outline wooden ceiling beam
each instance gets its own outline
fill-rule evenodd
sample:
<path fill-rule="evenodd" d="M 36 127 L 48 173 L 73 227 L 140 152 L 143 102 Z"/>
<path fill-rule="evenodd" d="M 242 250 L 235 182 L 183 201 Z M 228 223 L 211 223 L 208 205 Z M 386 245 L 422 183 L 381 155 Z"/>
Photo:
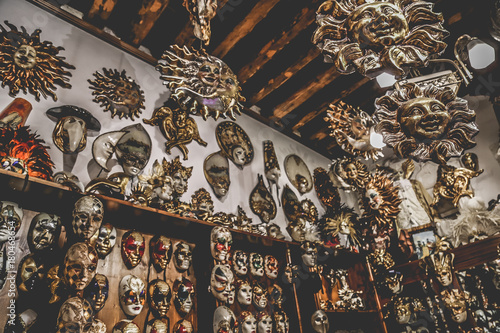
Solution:
<path fill-rule="evenodd" d="M 291 24 L 280 32 L 278 36 L 270 40 L 259 52 L 252 62 L 244 66 L 237 74 L 239 82 L 243 84 L 258 71 L 289 43 L 302 31 L 315 22 L 316 12 L 315 14 L 316 8 L 307 8 L 308 7 L 302 9 L 300 13 L 296 16 L 294 18 Z M 317 0 L 312 1 L 313 6 L 316 7 Z"/>
<path fill-rule="evenodd" d="M 279 0 L 260 0 L 245 17 L 226 37 L 217 47 L 212 53 L 213 55 L 222 59 L 238 42 L 254 29 L 257 24 L 267 16 L 269 12 L 273 9 L 275 5 L 279 3 Z"/>
<path fill-rule="evenodd" d="M 328 137 L 331 130 L 331 129 L 327 127 L 323 127 L 323 128 L 316 132 L 311 136 L 310 135 L 309 140 L 313 140 L 311 141 L 317 140 L 319 141 L 324 139 L 324 138 Z"/>
<path fill-rule="evenodd" d="M 301 70 L 317 57 L 320 53 L 319 49 L 313 46 L 306 55 L 302 57 L 289 67 L 282 72 L 276 77 L 269 80 L 266 85 L 262 88 L 255 94 L 248 99 L 250 104 L 256 104 L 268 95 L 277 89 L 296 73 Z"/>
<path fill-rule="evenodd" d="M 107 20 L 111 14 L 114 8 L 118 1 L 119 0 L 94 0 L 93 4 L 88 14 L 89 19 L 92 19 L 96 17 L 94 16 L 98 16 L 103 20 Z"/>
<path fill-rule="evenodd" d="M 323 72 L 313 79 L 308 82 L 298 90 L 294 93 L 285 101 L 275 107 L 273 113 L 274 117 L 281 119 L 285 116 L 290 113 L 310 98 L 316 93 L 335 80 L 340 75 L 332 65 L 327 70 Z"/>
<path fill-rule="evenodd" d="M 142 5 L 137 15 L 137 18 L 133 21 L 132 26 L 132 44 L 137 46 L 141 44 L 163 12 L 167 7 L 169 3 L 169 0 L 143 0 Z"/>

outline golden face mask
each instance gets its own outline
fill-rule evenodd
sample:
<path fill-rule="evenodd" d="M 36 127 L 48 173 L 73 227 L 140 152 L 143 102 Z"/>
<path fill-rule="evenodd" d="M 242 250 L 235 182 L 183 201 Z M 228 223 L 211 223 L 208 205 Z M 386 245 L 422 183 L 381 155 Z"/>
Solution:
<path fill-rule="evenodd" d="M 172 297 L 172 292 L 170 286 L 164 280 L 155 279 L 149 283 L 148 292 L 148 297 L 150 308 L 155 312 L 156 316 L 164 318 L 166 315 L 170 307 L 170 301 Z"/>

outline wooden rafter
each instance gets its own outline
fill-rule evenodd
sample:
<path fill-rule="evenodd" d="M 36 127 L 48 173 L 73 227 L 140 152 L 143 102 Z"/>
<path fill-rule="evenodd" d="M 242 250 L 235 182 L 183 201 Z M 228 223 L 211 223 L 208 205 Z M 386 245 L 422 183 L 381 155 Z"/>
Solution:
<path fill-rule="evenodd" d="M 143 0 L 142 5 L 137 15 L 137 19 L 132 23 L 132 44 L 136 45 L 140 45 L 141 43 L 148 34 L 152 28 L 155 23 L 169 4 L 169 0 Z"/>
<path fill-rule="evenodd" d="M 279 0 L 260 0 L 253 8 L 250 12 L 226 37 L 217 47 L 213 52 L 213 55 L 222 59 L 238 42 L 250 32 L 251 32 L 258 23 L 267 16 L 267 15 L 278 2 L 279 4 Z"/>
<path fill-rule="evenodd" d="M 94 0 L 93 4 L 90 10 L 89 11 L 88 16 L 91 20 L 93 18 L 97 15 L 98 16 L 103 20 L 107 20 L 111 14 L 114 8 L 118 1 L 119 0 Z"/>

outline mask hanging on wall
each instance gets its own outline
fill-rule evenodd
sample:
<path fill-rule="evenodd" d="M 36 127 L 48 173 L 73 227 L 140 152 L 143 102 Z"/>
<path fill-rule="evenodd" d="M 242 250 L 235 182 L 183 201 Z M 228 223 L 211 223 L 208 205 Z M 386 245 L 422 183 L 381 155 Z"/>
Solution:
<path fill-rule="evenodd" d="M 183 272 L 188 270 L 191 265 L 192 261 L 192 250 L 190 246 L 186 243 L 182 242 L 179 242 L 175 244 L 174 249 L 174 264 L 176 268 L 179 272 Z"/>
<path fill-rule="evenodd" d="M 209 192 L 203 188 L 199 188 L 192 196 L 191 204 L 192 210 L 196 217 L 201 220 L 208 221 L 213 214 L 213 202 L 211 196 Z"/>
<path fill-rule="evenodd" d="M 158 273 L 166 269 L 172 257 L 173 248 L 172 243 L 170 239 L 162 235 L 155 235 L 150 241 L 149 245 L 150 253 L 150 260 Z"/>
<path fill-rule="evenodd" d="M 235 333 L 236 323 L 237 323 L 236 318 L 232 310 L 225 306 L 220 306 L 214 311 L 213 320 L 213 333 Z"/>
<path fill-rule="evenodd" d="M 130 269 L 136 267 L 140 263 L 145 251 L 145 241 L 143 235 L 137 231 L 133 230 L 129 230 L 122 236 L 121 245 L 121 254 L 124 264 Z"/>
<path fill-rule="evenodd" d="M 331 165 L 331 170 L 333 173 L 343 185 L 346 189 L 351 190 L 358 190 L 363 189 L 368 179 L 369 174 L 368 169 L 366 165 L 360 161 L 354 158 L 350 157 L 346 157 L 337 160 Z"/>
<path fill-rule="evenodd" d="M 108 297 L 109 289 L 109 284 L 108 280 L 106 276 L 101 274 L 95 274 L 94 278 L 84 290 L 83 296 L 92 304 L 95 313 L 99 312 L 104 306 Z"/>
<path fill-rule="evenodd" d="M 281 309 L 284 299 L 283 292 L 282 288 L 278 285 L 277 284 L 273 284 L 268 290 L 269 299 L 269 303 L 277 309 Z"/>
<path fill-rule="evenodd" d="M 315 267 L 317 264 L 318 254 L 318 250 L 316 244 L 313 243 L 308 241 L 303 241 L 305 242 L 302 242 L 300 247 L 301 251 L 301 256 L 303 264 L 308 267 Z"/>
<path fill-rule="evenodd" d="M 253 295 L 252 288 L 252 287 L 248 281 L 244 280 L 237 280 L 235 284 L 236 290 L 236 298 L 241 307 L 246 307 L 252 304 Z"/>
<path fill-rule="evenodd" d="M 250 267 L 250 274 L 257 277 L 261 277 L 264 276 L 264 261 L 262 256 L 258 253 L 252 252 L 249 257 Z"/>
<path fill-rule="evenodd" d="M 255 333 L 257 329 L 257 321 L 253 314 L 249 311 L 242 311 L 239 316 L 238 319 L 238 327 L 240 327 L 239 331 L 237 332 L 246 333 Z"/>
<path fill-rule="evenodd" d="M 306 240 L 315 241 L 319 241 L 319 233 L 316 225 L 317 219 L 317 211 L 315 208 L 309 207 L 307 212 L 304 207 L 308 208 L 309 203 L 306 199 L 300 202 L 294 192 L 286 185 L 282 193 L 282 200 L 284 213 L 288 221 L 287 230 L 293 240 L 300 242 Z"/>
<path fill-rule="evenodd" d="M 437 281 L 444 287 L 451 285 L 453 281 L 453 263 L 455 255 L 453 253 L 443 252 L 436 252 L 425 259 L 427 265 L 426 270 L 431 270 L 435 275 Z"/>
<path fill-rule="evenodd" d="M 464 292 L 457 289 L 452 289 L 450 290 L 443 290 L 441 293 L 441 298 L 444 302 L 446 307 L 450 314 L 453 321 L 459 324 L 464 323 L 467 319 L 467 302 L 469 301 L 470 297 L 468 292 Z"/>
<path fill-rule="evenodd" d="M 271 315 L 267 312 L 265 311 L 261 311 L 256 314 L 257 324 L 257 330 L 259 333 L 262 332 L 272 332 L 273 327 L 273 323 Z"/>
<path fill-rule="evenodd" d="M 248 268 L 249 264 L 248 259 L 248 255 L 247 253 L 240 250 L 236 250 L 233 254 L 232 261 L 233 269 L 236 275 L 241 276 L 245 276 L 248 272 Z"/>
<path fill-rule="evenodd" d="M 221 149 L 221 153 L 234 163 L 239 169 L 241 169 L 252 162 L 254 155 L 254 150 L 250 138 L 242 128 L 234 122 L 226 121 L 218 124 L 216 128 L 216 137 L 218 145 Z"/>
<path fill-rule="evenodd" d="M 22 98 L 16 98 L 0 112 L 0 128 L 10 127 L 13 131 L 20 127 L 24 126 L 30 113 L 32 109 L 32 104 L 26 100 Z"/>
<path fill-rule="evenodd" d="M 82 182 L 80 181 L 78 177 L 70 172 L 66 171 L 59 171 L 53 175 L 53 182 L 57 183 L 70 188 L 72 190 L 78 193 L 84 193 L 85 189 Z"/>
<path fill-rule="evenodd" d="M 216 197 L 220 199 L 226 195 L 229 189 L 230 184 L 229 167 L 228 159 L 220 152 L 218 152 L 209 155 L 205 160 L 203 165 L 205 178 L 210 185 Z"/>
<path fill-rule="evenodd" d="M 289 318 L 287 314 L 283 311 L 281 310 L 277 310 L 279 311 L 275 311 L 273 315 L 274 319 L 275 331 L 277 333 L 289 333 L 289 326 L 290 326 L 289 322 Z"/>
<path fill-rule="evenodd" d="M 172 296 L 172 292 L 170 287 L 167 282 L 159 279 L 154 280 L 149 282 L 148 291 L 148 299 L 150 308 L 155 316 L 159 318 L 166 318 L 167 313 L 170 307 L 170 303 Z"/>
<path fill-rule="evenodd" d="M 115 227 L 108 223 L 103 223 L 96 234 L 92 238 L 90 243 L 95 244 L 95 247 L 100 259 L 104 259 L 112 250 L 116 242 L 117 232 Z"/>
<path fill-rule="evenodd" d="M 262 310 L 266 308 L 268 303 L 267 296 L 268 296 L 267 289 L 257 281 L 253 281 L 252 292 L 252 302 L 255 308 L 259 310 Z"/>
<path fill-rule="evenodd" d="M 20 261 L 16 277 L 16 283 L 18 292 L 23 293 L 35 293 L 44 285 L 43 281 L 46 272 L 46 268 L 44 264 L 42 259 L 37 255 L 33 253 L 27 255 Z"/>
<path fill-rule="evenodd" d="M 65 58 L 58 55 L 64 48 L 55 46 L 49 41 L 40 42 L 40 36 L 41 30 L 37 29 L 30 35 L 22 25 L 20 31 L 15 26 L 5 21 L 5 25 L 12 30 L 8 31 L 0 24 L 1 34 L 3 38 L 0 44 L 0 62 L 2 66 L 0 77 L 3 86 L 9 86 L 9 95 L 13 97 L 17 95 L 20 91 L 32 93 L 35 97 L 36 101 L 40 101 L 40 94 L 46 99 L 48 95 L 55 101 L 57 101 L 57 97 L 54 91 L 56 89 L 55 84 L 65 88 L 72 88 L 68 82 L 71 75 L 66 69 L 75 69 L 75 67 L 65 62 Z"/>
<path fill-rule="evenodd" d="M 79 331 L 83 331 L 83 328 L 89 324 L 93 318 L 93 311 L 90 303 L 86 300 L 79 297 L 73 297 L 68 299 L 61 305 L 58 316 L 57 321 L 57 333 L 72 332 L 75 328 L 79 328 L 74 332 Z"/>
<path fill-rule="evenodd" d="M 263 224 L 267 224 L 276 217 L 276 204 L 271 194 L 265 186 L 264 184 L 262 175 L 258 174 L 258 184 L 255 186 L 250 195 L 250 207 L 253 213 L 259 216 Z"/>
<path fill-rule="evenodd" d="M 236 76 L 228 66 L 218 58 L 207 54 L 205 50 L 192 50 L 186 46 L 182 48 L 173 44 L 170 49 L 164 52 L 156 67 L 161 74 L 160 78 L 171 92 L 171 98 L 179 104 L 181 108 L 192 114 L 201 115 L 205 121 L 210 116 L 216 120 L 221 117 L 235 120 L 235 114 L 241 114 L 242 104 L 246 99 L 239 93 L 241 89 Z"/>
<path fill-rule="evenodd" d="M 164 318 L 158 319 L 157 318 L 150 320 L 147 324 L 145 333 L 169 333 L 169 323 L 168 319 L 162 319 Z"/>
<path fill-rule="evenodd" d="M 80 241 L 88 241 L 99 229 L 103 220 L 104 210 L 103 203 L 96 197 L 91 195 L 89 196 L 84 196 L 77 200 L 74 206 L 74 209 L 72 213 L 73 218 L 72 225 L 74 234 Z"/>
<path fill-rule="evenodd" d="M 270 255 L 266 255 L 264 258 L 264 267 L 265 275 L 270 279 L 276 279 L 278 275 L 279 267 L 278 261 L 274 256 Z"/>
<path fill-rule="evenodd" d="M 11 232 L 13 226 L 14 234 L 17 234 L 21 226 L 23 217 L 24 217 L 24 212 L 20 205 L 14 202 L 8 201 L 0 201 L 0 231 L 2 231 L 0 235 L 0 245 L 8 241 L 9 237 L 11 235 L 10 230 Z M 57 218 L 60 222 L 58 216 Z"/>
<path fill-rule="evenodd" d="M 274 147 L 273 141 L 267 140 L 263 141 L 264 153 L 264 159 L 265 175 L 269 183 L 270 192 L 272 192 L 272 184 L 276 185 L 277 198 L 279 198 L 279 179 L 281 176 L 281 172 L 279 164 Z"/>
<path fill-rule="evenodd" d="M 228 228 L 217 226 L 211 230 L 210 246 L 212 257 L 216 260 L 222 262 L 229 262 L 230 258 L 230 253 L 233 241 L 231 233 Z"/>
<path fill-rule="evenodd" d="M 323 310 L 318 310 L 313 313 L 313 314 L 311 318 L 311 324 L 314 331 L 318 333 L 327 333 L 329 329 L 329 322 L 328 318 L 326 314 Z"/>
<path fill-rule="evenodd" d="M 64 261 L 62 275 L 62 280 L 68 288 L 74 291 L 81 291 L 87 287 L 96 274 L 98 259 L 97 253 L 91 245 L 79 242 L 72 245 L 68 250 L 65 256 Z"/>
<path fill-rule="evenodd" d="M 359 227 L 358 215 L 351 209 L 345 206 L 343 206 L 338 209 L 325 214 L 319 221 L 318 225 L 323 242 L 328 245 L 346 249 L 354 252 L 358 252 L 361 241 L 357 228 Z"/>
<path fill-rule="evenodd" d="M 189 314 L 193 308 L 195 293 L 194 284 L 188 279 L 183 277 L 176 280 L 173 285 L 174 299 L 174 305 L 177 311 L 181 316 L 185 316 Z"/>
<path fill-rule="evenodd" d="M 206 45 L 208 45 L 210 41 L 211 35 L 210 21 L 215 17 L 218 5 L 217 1 L 213 0 L 184 0 L 183 5 L 188 11 L 190 15 L 190 20 L 193 26 L 194 35 L 199 39 Z"/>
<path fill-rule="evenodd" d="M 113 328 L 113 329 L 112 333 L 141 333 L 139 326 L 135 323 L 129 320 L 124 319 L 124 320 L 119 321 Z"/>
<path fill-rule="evenodd" d="M 193 326 L 191 322 L 185 319 L 181 319 L 176 323 L 175 324 L 173 328 L 173 333 L 193 333 Z"/>
<path fill-rule="evenodd" d="M 299 192 L 302 195 L 311 191 L 313 186 L 313 181 L 309 170 L 307 166 L 303 160 L 297 155 L 291 154 L 286 157 L 284 162 L 285 172 L 290 182 Z"/>
<path fill-rule="evenodd" d="M 433 189 L 433 201 L 432 206 L 439 208 L 443 203 L 442 201 L 449 201 L 454 207 L 458 206 L 460 198 L 467 196 L 471 198 L 474 196 L 474 191 L 469 188 L 471 179 L 480 175 L 484 171 L 482 170 L 474 171 L 467 168 L 458 168 L 451 165 L 443 164 L 438 167 L 438 177 Z"/>
<path fill-rule="evenodd" d="M 145 285 L 143 281 L 138 277 L 133 275 L 125 275 L 121 280 L 119 286 L 119 295 L 120 305 L 123 311 L 127 316 L 132 317 L 139 315 L 142 310 L 145 303 L 146 297 Z"/>
<path fill-rule="evenodd" d="M 169 104 L 169 106 L 165 105 L 162 107 L 155 109 L 151 118 L 152 119 L 143 119 L 144 123 L 160 127 L 160 131 L 167 140 L 165 144 L 165 150 L 167 154 L 171 154 L 171 149 L 176 146 L 183 154 L 183 159 L 187 160 L 189 151 L 186 146 L 194 140 L 206 148 L 207 144 L 200 136 L 197 125 L 194 119 L 190 117 L 187 111 Z"/>
<path fill-rule="evenodd" d="M 179 200 L 182 195 L 187 191 L 188 187 L 188 181 L 192 174 L 193 167 L 186 167 L 182 165 L 178 156 L 174 160 L 170 161 L 163 159 L 162 166 L 164 170 L 165 175 L 172 179 L 172 185 L 173 191 L 172 195 L 174 200 Z"/>
<path fill-rule="evenodd" d="M 94 97 L 93 101 L 99 104 L 103 108 L 105 112 L 110 111 L 113 119 L 117 114 L 120 119 L 124 118 L 134 120 L 134 117 L 139 117 L 141 110 L 145 108 L 144 103 L 145 103 L 144 94 L 140 87 L 131 77 L 126 77 L 126 70 L 119 71 L 115 69 L 109 69 L 103 68 L 103 73 L 97 71 L 93 74 L 96 79 L 87 81 L 90 83 L 90 88 Z"/>
<path fill-rule="evenodd" d="M 338 190 L 333 184 L 328 173 L 325 169 L 319 167 L 314 170 L 313 174 L 314 182 L 314 186 L 317 196 L 324 208 L 328 211 L 334 211 L 340 208 L 340 195 Z"/>
<path fill-rule="evenodd" d="M 210 282 L 210 291 L 215 298 L 220 301 L 224 303 L 228 302 L 228 297 L 231 291 L 231 286 L 234 281 L 234 276 L 231 270 L 225 265 L 216 264 L 212 270 Z"/>

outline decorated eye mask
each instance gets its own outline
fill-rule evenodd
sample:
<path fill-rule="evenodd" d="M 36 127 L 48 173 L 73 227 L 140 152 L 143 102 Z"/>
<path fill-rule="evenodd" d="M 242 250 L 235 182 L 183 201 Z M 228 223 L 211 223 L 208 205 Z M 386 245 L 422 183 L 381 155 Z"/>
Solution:
<path fill-rule="evenodd" d="M 251 253 L 250 256 L 250 273 L 254 276 L 262 277 L 264 274 L 263 259 L 261 255 L 257 253 Z"/>
<path fill-rule="evenodd" d="M 95 234 L 101 225 L 103 218 L 104 210 L 102 202 L 94 196 L 83 196 L 75 204 L 73 212 L 73 221 L 72 223 L 74 235 L 81 241 L 87 241 Z"/>
<path fill-rule="evenodd" d="M 34 253 L 49 252 L 55 248 L 58 240 L 61 228 L 61 221 L 58 216 L 44 213 L 39 213 L 32 219 L 28 233 L 27 239 L 30 250 Z"/>
<path fill-rule="evenodd" d="M 224 303 L 228 301 L 228 298 L 231 291 L 231 286 L 234 280 L 234 276 L 231 270 L 227 266 L 218 264 L 214 266 L 212 270 L 210 284 L 210 288 L 211 292 L 215 298 Z"/>
<path fill-rule="evenodd" d="M 174 258 L 174 264 L 176 268 L 179 272 L 183 272 L 187 270 L 188 270 L 191 265 L 192 258 L 192 254 L 191 247 L 187 244 L 183 242 L 180 242 L 175 245 Z"/>
<path fill-rule="evenodd" d="M 191 310 L 193 306 L 195 290 L 194 291 L 194 286 L 191 281 L 183 277 L 182 280 L 179 279 L 174 282 L 173 289 L 175 297 L 174 302 L 175 307 L 180 315 L 183 316 L 187 315 Z"/>
<path fill-rule="evenodd" d="M 211 252 L 214 259 L 218 261 L 225 261 L 229 260 L 230 256 L 229 252 L 230 252 L 232 244 L 232 236 L 228 228 L 223 227 L 217 226 L 212 229 L 211 234 Z"/>
<path fill-rule="evenodd" d="M 116 242 L 117 233 L 115 228 L 109 223 L 106 223 L 101 225 L 98 232 L 93 238 L 96 236 L 95 241 L 95 245 L 97 253 L 98 251 L 99 258 L 104 259 L 112 250 Z"/>
<path fill-rule="evenodd" d="M 80 291 L 86 288 L 95 275 L 98 261 L 97 253 L 93 247 L 85 243 L 76 243 L 70 247 L 67 252 L 64 260 L 63 271 L 63 280 L 66 285 L 73 290 Z"/>
<path fill-rule="evenodd" d="M 245 276 L 248 272 L 248 254 L 240 250 L 238 250 L 234 252 L 233 257 L 233 263 L 232 261 L 234 272 L 235 270 L 236 275 L 241 276 Z"/>
<path fill-rule="evenodd" d="M 151 281 L 148 288 L 149 305 L 156 317 L 165 318 L 168 311 L 170 307 L 170 302 L 172 295 L 171 289 L 169 285 L 164 280 L 156 279 Z"/>
<path fill-rule="evenodd" d="M 122 237 L 121 246 L 121 250 L 122 258 L 125 264 L 129 269 L 137 266 L 140 262 L 144 254 L 145 248 L 145 242 L 144 238 L 141 233 L 132 230 L 125 233 Z"/>
<path fill-rule="evenodd" d="M 122 309 L 125 314 L 131 317 L 136 317 L 142 310 L 146 299 L 145 286 L 144 282 L 136 276 L 132 275 L 125 275 L 121 280 L 119 286 L 119 293 L 120 305 Z"/>
<path fill-rule="evenodd" d="M 155 269 L 159 272 L 165 270 L 171 259 L 173 247 L 170 239 L 162 235 L 157 235 L 151 239 L 150 244 L 150 250 L 151 260 Z"/>
<path fill-rule="evenodd" d="M 318 311 L 314 312 L 311 318 L 311 324 L 315 332 L 320 333 L 327 333 L 329 329 L 329 322 L 328 318 L 326 314 L 323 310 L 316 310 Z"/>
<path fill-rule="evenodd" d="M 101 274 L 96 274 L 93 279 L 90 283 L 88 287 L 84 291 L 84 298 L 90 301 L 93 306 L 96 313 L 100 311 L 103 308 L 108 297 L 109 288 L 109 284 L 108 280 L 106 276 Z"/>
<path fill-rule="evenodd" d="M 270 279 L 276 279 L 278 275 L 279 265 L 278 267 L 278 262 L 276 258 L 270 255 L 266 255 L 264 260 L 265 266 L 264 264 L 264 269 L 266 276 Z"/>

